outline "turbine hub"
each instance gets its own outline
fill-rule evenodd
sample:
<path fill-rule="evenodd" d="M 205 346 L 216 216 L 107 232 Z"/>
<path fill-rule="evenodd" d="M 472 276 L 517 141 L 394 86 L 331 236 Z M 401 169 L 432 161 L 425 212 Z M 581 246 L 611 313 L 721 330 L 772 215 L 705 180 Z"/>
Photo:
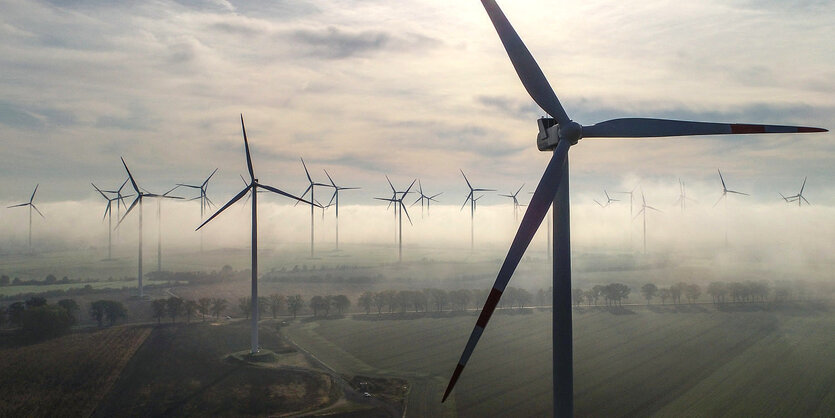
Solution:
<path fill-rule="evenodd" d="M 572 121 L 564 125 L 559 125 L 558 132 L 560 140 L 569 140 L 571 143 L 571 145 L 575 145 L 579 140 L 582 136 L 582 126 L 576 122 Z"/>

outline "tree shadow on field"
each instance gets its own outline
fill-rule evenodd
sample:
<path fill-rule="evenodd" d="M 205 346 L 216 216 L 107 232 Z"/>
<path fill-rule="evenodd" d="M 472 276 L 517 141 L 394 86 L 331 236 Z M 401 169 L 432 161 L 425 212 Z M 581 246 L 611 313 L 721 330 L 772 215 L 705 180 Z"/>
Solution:
<path fill-rule="evenodd" d="M 579 314 L 583 314 L 597 312 L 609 313 L 615 315 L 631 315 L 636 313 L 629 309 L 622 306 L 588 306 L 586 307 L 574 306 L 572 311 Z"/>
<path fill-rule="evenodd" d="M 694 313 L 709 313 L 710 310 L 700 305 L 686 304 L 667 304 L 663 305 L 651 305 L 647 306 L 647 310 L 657 314 Z"/>

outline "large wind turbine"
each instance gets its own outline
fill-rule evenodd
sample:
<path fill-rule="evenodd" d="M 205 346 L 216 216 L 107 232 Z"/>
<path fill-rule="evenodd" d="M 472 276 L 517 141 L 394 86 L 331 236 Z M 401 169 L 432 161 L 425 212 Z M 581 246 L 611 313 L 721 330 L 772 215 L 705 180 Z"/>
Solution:
<path fill-rule="evenodd" d="M 205 225 L 220 214 L 227 208 L 249 193 L 252 201 L 251 204 L 252 211 L 251 220 L 252 221 L 251 232 L 251 349 L 250 353 L 254 354 L 258 352 L 258 319 L 259 315 L 258 302 L 257 273 L 258 275 L 257 250 L 257 196 L 258 188 L 262 188 L 277 194 L 305 203 L 309 202 L 280 190 L 271 186 L 259 183 L 258 179 L 255 177 L 244 124 L 243 116 L 241 115 L 242 132 L 244 141 L 247 166 L 250 177 L 250 182 L 235 196 L 210 217 L 195 229 L 199 230 Z"/>
<path fill-rule="evenodd" d="M 642 190 L 641 194 L 642 200 L 642 204 L 641 209 L 635 217 L 639 216 L 643 213 L 643 253 L 646 254 L 646 219 L 647 209 L 655 210 L 656 211 L 661 212 L 660 210 L 648 205 L 647 204 Z"/>
<path fill-rule="evenodd" d="M 404 212 L 411 226 L 412 222 L 403 202 L 403 200 L 410 191 L 416 181 L 417 180 L 413 180 L 409 187 L 403 192 L 399 192 L 395 190 L 393 198 L 374 198 L 376 199 L 390 202 L 395 204 L 396 212 L 398 215 L 398 234 L 399 238 L 398 247 L 398 261 L 402 263 L 402 216 Z M 395 197 L 400 193 L 400 197 Z"/>
<path fill-rule="evenodd" d="M 304 162 L 303 158 L 300 158 L 308 180 L 309 182 L 309 186 L 301 196 L 303 199 L 307 193 L 310 192 L 310 212 L 311 216 L 310 231 L 311 236 L 310 247 L 310 253 L 311 257 L 314 257 L 314 206 L 316 206 L 315 201 L 314 192 L 315 186 L 326 187 L 331 187 L 331 185 L 323 183 L 314 182 L 311 177 L 305 163 Z"/>
<path fill-rule="evenodd" d="M 471 210 L 471 252 L 474 248 L 474 222 L 475 202 L 474 193 L 478 191 L 482 192 L 491 191 L 495 191 L 495 189 L 473 188 L 471 184 L 462 170 L 460 171 L 466 182 L 469 189 L 469 192 L 461 208 L 462 211 L 467 204 L 467 202 L 470 202 Z M 482 194 L 479 198 L 484 196 Z"/>
<path fill-rule="evenodd" d="M 465 366 L 488 322 L 507 284 L 547 211 L 549 203 L 554 202 L 554 228 L 555 236 L 553 273 L 554 403 L 555 416 L 571 416 L 573 412 L 573 394 L 570 248 L 568 174 L 568 149 L 584 137 L 608 137 L 612 138 L 680 136 L 701 135 L 806 132 L 824 132 L 824 129 L 786 126 L 727 124 L 641 118 L 616 119 L 584 127 L 569 118 L 539 67 L 494 0 L 481 0 L 525 88 L 536 103 L 552 117 L 539 119 L 538 149 L 554 152 L 538 185 L 479 318 L 444 394 L 444 400 L 448 397 Z"/>
<path fill-rule="evenodd" d="M 8 206 L 8 208 L 20 207 L 27 206 L 29 207 L 29 220 L 28 243 L 28 248 L 31 252 L 32 244 L 32 210 L 34 209 L 41 217 L 45 219 L 45 217 L 37 208 L 33 203 L 34 198 L 38 188 L 39 184 L 37 184 L 28 202 L 21 203 L 16 205 Z"/>
<path fill-rule="evenodd" d="M 336 235 L 335 237 L 336 249 L 338 252 L 339 248 L 339 192 L 343 190 L 356 190 L 361 188 L 359 187 L 345 187 L 337 186 L 332 178 L 326 170 L 323 170 L 328 178 L 334 190 L 333 194 L 328 205 L 329 207 L 333 202 L 335 206 L 335 217 L 336 223 L 335 227 Z"/>
<path fill-rule="evenodd" d="M 419 191 L 419 196 L 417 200 L 409 206 L 413 206 L 419 202 L 421 203 L 421 214 L 423 217 L 424 209 L 424 200 L 426 203 L 426 212 L 428 216 L 430 202 L 433 201 L 438 202 L 435 198 L 443 193 L 443 192 L 438 193 L 434 195 L 428 196 L 423 193 L 422 186 L 420 179 L 418 179 L 419 188 L 418 193 Z"/>
<path fill-rule="evenodd" d="M 107 204 L 104 212 L 103 221 L 106 216 L 108 220 L 108 254 L 107 261 L 112 259 L 112 217 L 112 204 L 115 200 L 118 206 L 119 196 L 117 196 L 112 198 L 107 196 L 104 192 L 91 182 L 91 184 L 94 188 L 103 198 L 107 200 Z"/>
<path fill-rule="evenodd" d="M 217 168 L 199 185 L 193 185 L 178 183 L 177 186 L 181 186 L 200 190 L 198 196 L 189 200 L 200 200 L 201 207 L 200 208 L 200 221 L 204 221 L 204 209 L 211 209 L 214 205 L 207 195 L 207 189 L 209 181 L 218 170 Z M 203 234 L 201 230 L 200 237 L 200 251 L 203 252 Z"/>
<path fill-rule="evenodd" d="M 518 211 L 521 206 L 519 203 L 517 198 L 518 194 L 524 186 L 524 182 L 520 187 L 515 193 L 509 194 L 500 194 L 499 196 L 511 198 L 513 203 L 513 207 L 514 219 L 516 222 L 518 219 Z"/>
<path fill-rule="evenodd" d="M 176 198 L 171 197 L 166 194 L 162 195 L 151 193 L 139 187 L 128 168 L 124 159 L 120 157 L 124 167 L 128 175 L 131 184 L 137 196 L 117 224 L 117 229 L 135 206 L 139 205 L 138 236 L 138 294 L 139 298 L 144 298 L 143 279 L 143 247 L 142 243 L 143 233 L 143 202 L 145 198 Z M 161 244 L 158 242 L 158 251 Z"/>

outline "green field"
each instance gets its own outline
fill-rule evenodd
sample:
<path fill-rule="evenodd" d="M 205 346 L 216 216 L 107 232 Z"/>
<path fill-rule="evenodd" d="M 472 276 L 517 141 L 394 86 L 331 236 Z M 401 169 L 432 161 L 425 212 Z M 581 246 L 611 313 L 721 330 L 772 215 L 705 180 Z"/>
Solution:
<path fill-rule="evenodd" d="M 575 384 L 575 412 L 577 416 L 625 416 L 629 415 L 690 416 L 829 416 L 835 408 L 835 363 L 831 358 L 831 349 L 835 344 L 835 317 L 825 305 L 814 308 L 796 306 L 773 310 L 720 312 L 707 305 L 653 311 L 635 306 L 619 314 L 590 309 L 575 310 L 574 331 Z M 552 407 L 550 311 L 511 315 L 501 311 L 492 321 L 451 397 L 454 410 L 444 410 L 437 404 L 475 321 L 475 316 L 405 320 L 368 320 L 348 319 L 299 324 L 286 329 L 290 337 L 331 367 L 345 374 L 359 373 L 403 376 L 418 384 L 413 388 L 425 393 L 410 395 L 407 414 L 417 416 L 435 416 L 443 412 L 460 416 L 549 416 Z"/>

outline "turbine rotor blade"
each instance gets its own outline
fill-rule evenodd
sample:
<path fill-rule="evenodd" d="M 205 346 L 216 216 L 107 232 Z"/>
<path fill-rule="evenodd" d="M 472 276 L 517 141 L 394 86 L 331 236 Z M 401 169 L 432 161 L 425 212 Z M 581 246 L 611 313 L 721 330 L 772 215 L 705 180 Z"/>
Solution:
<path fill-rule="evenodd" d="M 139 195 L 134 200 L 126 211 L 122 216 L 122 217 L 117 223 L 116 228 L 120 227 L 119 226 L 124 220 L 134 207 L 136 206 L 139 201 L 141 201 L 142 197 L 143 196 Z"/>
<path fill-rule="evenodd" d="M 805 187 L 805 182 L 806 184 L 807 177 L 804 177 L 804 181 L 803 181 L 801 189 L 798 195 L 802 195 L 802 193 Z"/>
<path fill-rule="evenodd" d="M 255 179 L 253 167 L 251 159 L 250 150 L 248 145 L 248 141 L 245 129 L 244 119 L 241 113 L 240 117 L 241 121 L 243 138 L 245 143 L 245 149 L 247 165 L 248 170 L 251 177 L 251 181 L 255 182 L 254 181 Z"/>
<path fill-rule="evenodd" d="M 719 202 L 721 202 L 722 199 L 725 198 L 726 194 L 724 192 L 712 207 L 716 207 L 717 206 Z"/>
<path fill-rule="evenodd" d="M 505 259 L 498 273 L 496 280 L 462 354 L 443 396 L 442 403 L 448 397 L 478 342 L 500 299 L 502 294 L 532 239 L 546 215 L 548 209 L 558 190 L 569 147 L 569 141 L 560 141 L 551 158 L 527 208 Z"/>
<path fill-rule="evenodd" d="M 202 184 L 200 188 L 205 187 L 209 181 L 218 170 L 218 168 L 216 168 L 210 175 Z"/>
<path fill-rule="evenodd" d="M 411 225 L 413 225 L 408 212 L 405 205 L 404 206 L 402 201 L 400 201 L 400 206 L 404 213 L 405 213 L 410 224 Z"/>
<path fill-rule="evenodd" d="M 120 156 L 121 161 L 122 161 L 128 175 L 133 188 L 138 195 L 142 193 L 141 192 L 127 166 L 125 160 L 121 157 Z"/>
<path fill-rule="evenodd" d="M 795 133 L 827 132 L 827 129 L 809 127 L 777 125 L 741 124 L 735 123 L 731 124 L 648 118 L 620 118 L 602 122 L 589 126 L 583 126 L 582 131 L 583 138 L 632 138 L 707 135 L 742 134 Z"/>
<path fill-rule="evenodd" d="M 258 187 L 260 187 L 277 194 L 293 199 L 299 202 L 310 204 L 321 208 L 321 205 L 304 200 L 303 198 L 297 197 L 288 193 L 268 185 L 258 184 Z"/>
<path fill-rule="evenodd" d="M 34 204 L 30 204 L 30 205 L 41 217 L 45 219 L 45 217 L 37 208 Z"/>
<path fill-rule="evenodd" d="M 207 219 L 194 230 L 196 231 L 200 229 L 210 221 L 220 214 L 227 208 L 239 200 L 253 188 L 253 185 L 249 185 L 241 191 L 210 217 Z"/>
<path fill-rule="evenodd" d="M 731 190 L 727 190 L 727 193 L 731 193 L 738 194 L 742 195 L 749 196 L 749 194 L 741 192 Z"/>
<path fill-rule="evenodd" d="M 515 69 L 523 85 L 532 99 L 545 111 L 557 120 L 559 124 L 567 124 L 570 120 L 539 66 L 496 2 L 492 0 L 482 0 L 482 3 L 494 26 Z"/>

